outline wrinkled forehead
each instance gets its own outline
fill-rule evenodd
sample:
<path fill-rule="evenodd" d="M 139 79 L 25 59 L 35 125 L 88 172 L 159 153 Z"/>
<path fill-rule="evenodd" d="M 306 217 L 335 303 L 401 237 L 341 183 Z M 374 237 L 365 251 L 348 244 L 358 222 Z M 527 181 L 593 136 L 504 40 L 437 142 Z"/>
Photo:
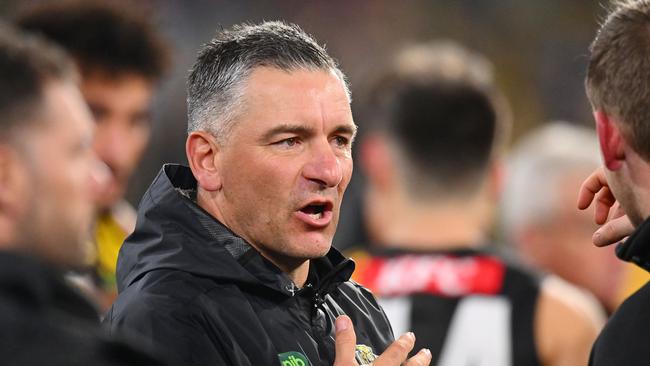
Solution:
<path fill-rule="evenodd" d="M 250 75 L 243 94 L 243 112 L 253 113 L 263 111 L 269 115 L 286 113 L 317 112 L 329 116 L 337 116 L 338 119 L 342 118 L 351 119 L 350 101 L 342 80 L 331 70 L 316 70 L 302 69 L 287 71 L 275 68 L 263 67 L 258 67 Z"/>
<path fill-rule="evenodd" d="M 305 67 L 300 67 L 284 69 L 273 66 L 260 65 L 252 68 L 243 79 L 242 88 L 242 96 L 253 95 L 263 86 L 292 87 L 299 93 L 303 93 L 308 91 L 315 92 L 333 92 L 344 96 L 348 104 L 351 103 L 351 95 L 345 77 L 340 70 L 331 68 Z"/>

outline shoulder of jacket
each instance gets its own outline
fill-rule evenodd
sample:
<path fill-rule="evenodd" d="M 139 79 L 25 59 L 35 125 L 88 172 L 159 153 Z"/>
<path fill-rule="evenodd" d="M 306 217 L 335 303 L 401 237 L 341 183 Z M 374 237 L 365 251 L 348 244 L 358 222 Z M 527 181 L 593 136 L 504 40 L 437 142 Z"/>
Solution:
<path fill-rule="evenodd" d="M 155 307 L 164 306 L 168 311 L 172 311 L 177 308 L 184 309 L 187 313 L 191 309 L 193 304 L 199 300 L 202 296 L 214 291 L 226 290 L 230 287 L 237 287 L 233 284 L 229 283 L 220 283 L 209 278 L 197 276 L 187 272 L 176 270 L 168 270 L 162 269 L 147 273 L 142 278 L 126 288 L 118 298 L 118 305 L 121 300 L 125 306 L 134 307 L 142 306 Z"/>
<path fill-rule="evenodd" d="M 376 308 L 380 308 L 376 298 L 372 292 L 368 289 L 362 285 L 352 280 L 349 280 L 344 282 L 339 285 L 338 290 L 345 294 L 347 299 L 352 300 L 356 303 L 363 303 L 370 304 Z"/>
<path fill-rule="evenodd" d="M 371 294 L 371 293 L 367 288 L 355 281 L 351 279 L 350 280 L 343 282 L 339 285 L 339 289 L 340 289 L 347 292 L 351 291 L 353 292 L 357 292 Z"/>

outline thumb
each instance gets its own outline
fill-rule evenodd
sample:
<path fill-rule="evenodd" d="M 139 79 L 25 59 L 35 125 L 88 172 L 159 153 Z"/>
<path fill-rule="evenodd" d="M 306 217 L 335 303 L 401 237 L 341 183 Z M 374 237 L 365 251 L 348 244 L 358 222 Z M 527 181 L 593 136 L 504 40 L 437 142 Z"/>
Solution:
<path fill-rule="evenodd" d="M 633 232 L 635 228 L 627 216 L 626 215 L 615 218 L 612 219 L 598 229 L 593 235 L 592 240 L 595 245 L 599 247 L 617 243 L 622 240 L 623 240 Z"/>
<path fill-rule="evenodd" d="M 356 341 L 356 337 L 351 319 L 345 315 L 341 315 L 336 319 L 335 324 L 336 331 L 335 338 L 335 350 L 336 354 L 334 366 L 353 366 L 357 365 L 355 359 Z"/>

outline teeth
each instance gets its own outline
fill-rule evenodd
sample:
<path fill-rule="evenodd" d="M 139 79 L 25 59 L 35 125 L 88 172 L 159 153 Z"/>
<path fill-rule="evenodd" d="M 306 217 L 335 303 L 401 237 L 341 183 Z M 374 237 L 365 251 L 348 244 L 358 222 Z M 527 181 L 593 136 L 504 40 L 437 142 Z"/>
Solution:
<path fill-rule="evenodd" d="M 319 219 L 323 217 L 323 213 L 313 213 L 308 215 L 310 216 L 310 217 L 314 219 Z"/>

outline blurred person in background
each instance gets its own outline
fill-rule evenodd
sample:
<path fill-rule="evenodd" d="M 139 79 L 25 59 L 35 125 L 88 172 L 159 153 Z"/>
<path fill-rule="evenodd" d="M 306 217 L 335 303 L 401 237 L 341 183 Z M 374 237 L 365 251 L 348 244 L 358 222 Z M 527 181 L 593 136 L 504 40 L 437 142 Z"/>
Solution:
<path fill-rule="evenodd" d="M 118 253 L 124 239 L 133 231 L 135 224 L 135 211 L 124 198 L 128 183 L 148 143 L 151 129 L 151 107 L 153 92 L 168 66 L 168 49 L 144 13 L 137 11 L 135 4 L 110 3 L 102 1 L 63 1 L 59 2 L 43 2 L 22 11 L 16 19 L 17 25 L 25 30 L 39 34 L 64 48 L 73 58 L 81 72 L 80 89 L 93 115 L 96 124 L 93 150 L 107 168 L 107 178 L 97 200 L 97 220 L 95 229 L 96 259 L 94 274 L 98 302 L 105 311 L 117 295 L 115 272 Z"/>
<path fill-rule="evenodd" d="M 362 127 L 366 132 L 360 143 L 360 158 L 367 180 L 365 203 L 365 218 L 373 244 L 369 252 L 353 253 L 358 265 L 353 278 L 378 296 L 395 332 L 409 329 L 418 334 L 416 347 L 429 347 L 433 355 L 432 365 L 579 365 L 587 362 L 590 347 L 603 321 L 602 313 L 592 311 L 595 307 L 574 288 L 558 279 L 540 280 L 501 259 L 488 249 L 487 232 L 492 224 L 501 187 L 500 151 L 509 125 L 504 101 L 493 83 L 490 62 L 454 43 L 441 41 L 413 46 L 398 54 L 393 65 L 379 81 L 371 96 L 371 107 L 374 113 Z"/>
<path fill-rule="evenodd" d="M 594 233 L 593 242 L 600 246 L 625 240 L 615 248 L 617 256 L 622 260 L 633 263 L 646 270 L 650 271 L 650 172 L 650 109 L 648 103 L 650 96 L 650 36 L 650 1 L 622 1 L 615 3 L 610 14 L 600 28 L 591 46 L 586 81 L 586 91 L 592 106 L 604 166 L 590 176 L 581 188 L 578 203 L 579 208 L 584 209 L 595 201 L 595 223 L 604 225 Z M 612 316 L 594 344 L 589 365 L 647 365 L 650 358 L 650 311 L 650 283 L 646 284 L 623 302 Z"/>
<path fill-rule="evenodd" d="M 99 162 L 91 149 L 94 127 L 91 114 L 78 89 L 76 68 L 63 51 L 32 36 L 22 35 L 7 27 L 0 26 L 0 172 L 0 363 L 5 366 L 70 365 L 155 365 L 161 364 L 120 342 L 109 340 L 100 329 L 98 314 L 93 306 L 64 281 L 63 272 L 83 266 L 92 246 L 90 241 L 94 207 L 93 197 Z"/>
<path fill-rule="evenodd" d="M 552 122 L 535 129 L 523 137 L 510 153 L 504 193 L 502 199 L 502 225 L 505 237 L 511 248 L 515 248 L 518 259 L 535 269 L 555 274 L 595 295 L 606 310 L 610 313 L 621 303 L 627 291 L 624 280 L 627 273 L 635 270 L 635 266 L 626 266 L 614 257 L 613 250 L 604 250 L 587 246 L 596 227 L 592 220 L 593 212 L 582 212 L 575 210 L 575 203 L 580 185 L 585 178 L 600 165 L 598 142 L 595 132 L 587 128 L 563 122 Z"/>

